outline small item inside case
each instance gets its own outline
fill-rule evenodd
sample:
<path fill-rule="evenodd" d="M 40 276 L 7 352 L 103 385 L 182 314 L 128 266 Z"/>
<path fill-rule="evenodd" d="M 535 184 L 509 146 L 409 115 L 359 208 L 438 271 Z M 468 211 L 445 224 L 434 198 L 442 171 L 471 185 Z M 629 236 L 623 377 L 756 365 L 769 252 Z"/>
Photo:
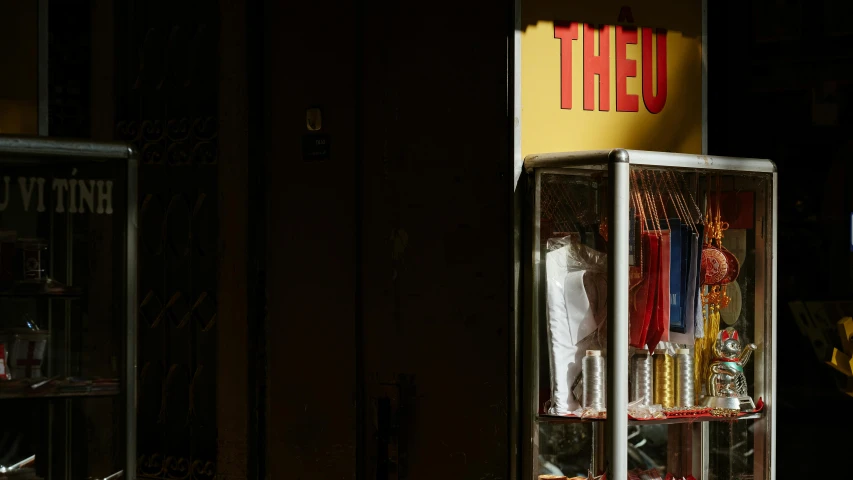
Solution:
<path fill-rule="evenodd" d="M 6 366 L 6 359 L 5 344 L 0 342 L 0 380 L 9 380 L 9 374 L 8 370 Z"/>

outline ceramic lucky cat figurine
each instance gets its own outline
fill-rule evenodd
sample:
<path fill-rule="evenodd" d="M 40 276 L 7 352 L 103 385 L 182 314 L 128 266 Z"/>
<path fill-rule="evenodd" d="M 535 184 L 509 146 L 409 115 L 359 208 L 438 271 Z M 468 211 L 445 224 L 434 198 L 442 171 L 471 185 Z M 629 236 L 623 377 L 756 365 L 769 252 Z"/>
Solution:
<path fill-rule="evenodd" d="M 730 327 L 719 332 L 713 348 L 715 357 L 710 364 L 710 372 L 707 384 L 708 396 L 703 400 L 706 406 L 724 411 L 740 411 L 745 409 L 754 410 L 755 406 L 753 401 L 747 392 L 747 386 L 744 374 L 744 367 L 748 362 L 752 352 L 756 350 L 757 346 L 751 343 L 743 346 L 735 329 Z"/>

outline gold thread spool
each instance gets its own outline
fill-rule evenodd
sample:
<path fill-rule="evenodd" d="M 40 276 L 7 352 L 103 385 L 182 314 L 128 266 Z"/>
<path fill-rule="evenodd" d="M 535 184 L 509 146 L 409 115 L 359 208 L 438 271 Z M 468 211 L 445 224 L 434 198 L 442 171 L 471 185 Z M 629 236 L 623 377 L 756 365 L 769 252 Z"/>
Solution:
<path fill-rule="evenodd" d="M 660 405 L 665 408 L 671 408 L 675 406 L 675 390 L 674 386 L 675 378 L 675 365 L 674 358 L 663 350 L 656 350 L 654 357 L 654 403 Z"/>

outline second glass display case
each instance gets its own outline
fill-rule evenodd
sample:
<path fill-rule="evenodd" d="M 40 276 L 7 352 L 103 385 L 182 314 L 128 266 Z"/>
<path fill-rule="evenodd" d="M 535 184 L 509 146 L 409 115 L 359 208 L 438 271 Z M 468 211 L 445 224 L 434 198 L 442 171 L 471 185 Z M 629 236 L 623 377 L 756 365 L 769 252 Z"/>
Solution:
<path fill-rule="evenodd" d="M 136 217 L 136 170 L 134 153 L 127 145 L 35 138 L 0 136 L 0 479 L 100 479 L 133 478 L 135 455 L 135 419 Z"/>
<path fill-rule="evenodd" d="M 775 229 L 775 167 L 771 161 L 621 150 L 533 155 L 526 158 L 527 220 L 526 250 L 523 395 L 524 478 L 593 478 L 666 479 L 774 479 L 774 418 Z"/>

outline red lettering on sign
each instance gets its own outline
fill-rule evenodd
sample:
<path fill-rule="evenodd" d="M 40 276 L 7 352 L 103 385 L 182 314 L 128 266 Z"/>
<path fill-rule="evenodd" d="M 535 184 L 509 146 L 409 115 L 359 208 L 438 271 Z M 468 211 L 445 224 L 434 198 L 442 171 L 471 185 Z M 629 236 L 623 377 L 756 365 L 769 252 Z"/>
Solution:
<path fill-rule="evenodd" d="M 604 25 L 599 28 L 585 24 L 583 44 L 584 56 L 583 62 L 584 66 L 583 78 L 584 90 L 584 110 L 595 110 L 594 93 L 594 78 L 597 74 L 599 78 L 599 111 L 609 111 L 610 107 L 609 88 L 610 82 L 609 59 L 610 55 L 609 36 L 609 26 Z M 594 38 L 598 31 L 599 45 L 599 54 L 595 55 Z"/>
<path fill-rule="evenodd" d="M 622 112 L 638 112 L 639 108 L 639 99 L 637 94 L 628 94 L 627 89 L 627 78 L 632 78 L 637 76 L 637 69 L 636 60 L 627 58 L 627 44 L 636 44 L 638 40 L 638 34 L 636 28 L 617 26 L 615 36 L 616 72 L 616 110 Z"/>
<path fill-rule="evenodd" d="M 578 39 L 578 26 L 576 22 L 555 22 L 554 31 L 554 37 L 561 40 L 561 109 L 572 109 L 572 53 L 573 41 Z"/>
<path fill-rule="evenodd" d="M 657 114 L 662 110 L 666 102 L 667 90 L 666 45 L 666 30 L 656 29 L 656 60 L 655 64 L 656 90 L 653 86 L 652 29 L 644 28 L 642 32 L 642 70 L 643 98 L 646 108 L 650 113 Z"/>
<path fill-rule="evenodd" d="M 666 104 L 667 90 L 667 31 L 663 29 L 636 28 L 629 26 L 616 26 L 615 41 L 616 112 L 639 112 L 639 95 L 627 93 L 627 79 L 637 77 L 637 59 L 627 58 L 627 45 L 635 45 L 641 36 L 642 64 L 642 94 L 645 107 L 652 114 L 660 113 Z M 609 26 L 605 25 L 598 27 L 583 23 L 583 110 L 595 111 L 595 76 L 598 75 L 598 111 L 610 111 L 610 47 Z M 561 109 L 572 109 L 572 83 L 573 79 L 572 56 L 573 41 L 578 40 L 580 24 L 575 22 L 555 22 L 554 38 L 559 39 L 561 48 L 560 75 Z M 597 36 L 599 45 L 596 54 L 595 41 Z"/>

